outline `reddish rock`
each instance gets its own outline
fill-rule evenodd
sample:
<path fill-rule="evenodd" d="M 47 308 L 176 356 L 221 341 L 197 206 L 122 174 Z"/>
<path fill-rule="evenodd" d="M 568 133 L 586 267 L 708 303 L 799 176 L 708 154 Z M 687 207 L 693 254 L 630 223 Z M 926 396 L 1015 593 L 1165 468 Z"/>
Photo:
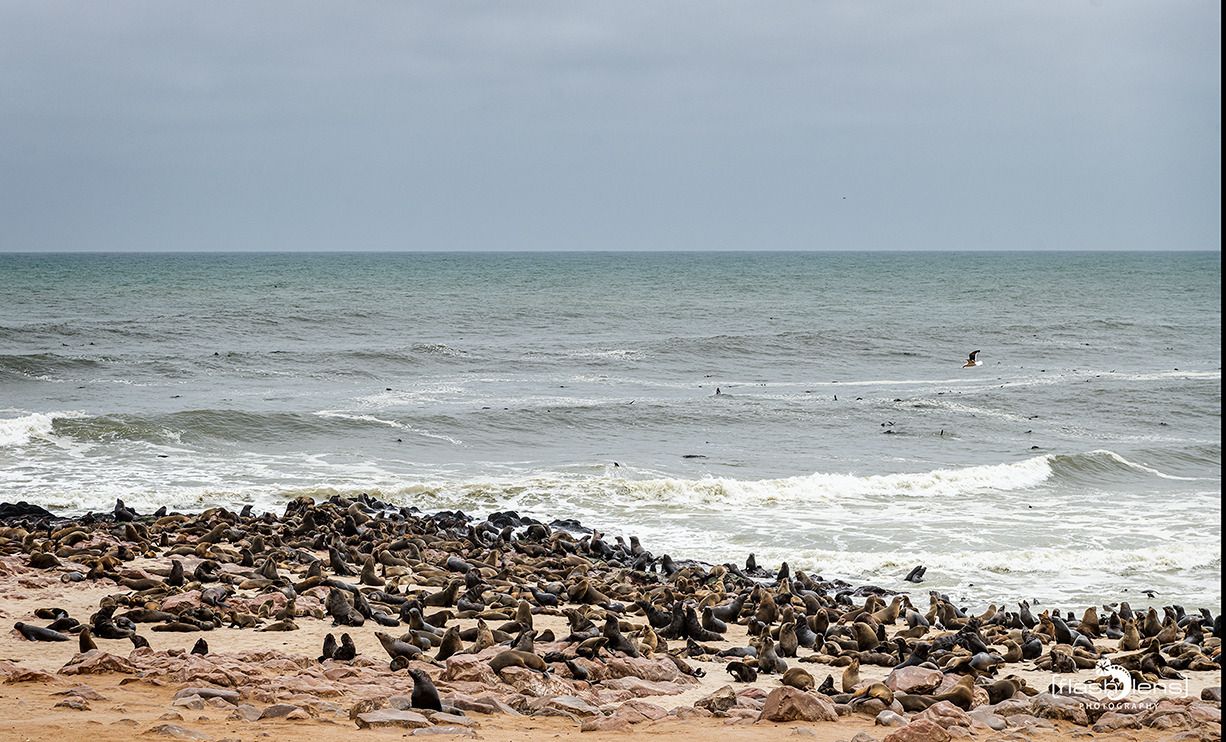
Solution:
<path fill-rule="evenodd" d="M 1221 711 L 1220 707 L 1211 706 L 1205 703 L 1193 703 L 1188 706 L 1188 712 L 1192 718 L 1198 721 L 1212 724 L 1221 725 Z"/>
<path fill-rule="evenodd" d="M 191 710 L 203 710 L 205 706 L 205 701 L 198 696 L 193 695 L 175 699 L 172 704 L 176 708 L 185 708 Z"/>
<path fill-rule="evenodd" d="M 1019 697 L 1005 700 L 989 708 L 989 711 L 1003 717 L 1007 717 L 1016 714 L 1029 714 L 1031 710 L 1031 706 L 1029 698 L 1023 698 Z"/>
<path fill-rule="evenodd" d="M 232 720 L 254 722 L 260 718 L 261 710 L 253 705 L 247 704 L 239 704 L 228 718 Z"/>
<path fill-rule="evenodd" d="M 904 726 L 909 722 L 904 716 L 889 710 L 883 710 L 875 717 L 874 724 L 877 726 L 900 727 Z"/>
<path fill-rule="evenodd" d="M 603 715 L 599 709 L 583 699 L 572 695 L 563 695 L 545 699 L 542 707 L 561 711 L 576 718 L 584 718 Z"/>
<path fill-rule="evenodd" d="M 157 735 L 169 737 L 176 739 L 193 740 L 207 740 L 210 738 L 206 734 L 180 726 L 172 724 L 159 724 L 149 729 L 145 734 Z"/>
<path fill-rule="evenodd" d="M 970 727 L 973 720 L 968 714 L 948 701 L 939 701 L 917 715 L 915 719 L 925 719 L 938 724 L 943 728 L 948 729 L 953 726 Z"/>
<path fill-rule="evenodd" d="M 657 705 L 637 699 L 625 702 L 613 712 L 613 716 L 623 718 L 631 724 L 637 724 L 649 721 L 655 721 L 668 717 L 668 711 Z"/>
<path fill-rule="evenodd" d="M 206 700 L 214 698 L 219 698 L 233 704 L 237 704 L 240 698 L 240 692 L 233 690 L 220 688 L 200 687 L 187 687 L 176 692 L 173 697 L 177 699 L 189 696 L 197 696 Z"/>
<path fill-rule="evenodd" d="M 1099 733 L 1117 731 L 1123 729 L 1141 729 L 1142 725 L 1139 718 L 1135 715 L 1112 712 L 1107 712 L 1100 717 L 1097 722 L 1093 725 L 1092 730 Z"/>
<path fill-rule="evenodd" d="M 625 690 L 631 692 L 634 696 L 675 695 L 686 692 L 687 689 L 676 683 L 649 681 L 629 676 L 621 678 L 613 678 L 605 681 L 601 684 L 603 688 L 614 690 Z"/>
<path fill-rule="evenodd" d="M 968 714 L 975 723 L 996 731 L 1003 730 L 1008 726 L 1004 717 L 986 708 L 978 708 L 973 710 Z"/>
<path fill-rule="evenodd" d="M 631 725 L 626 719 L 614 716 L 599 716 L 589 718 L 583 721 L 580 727 L 581 732 L 598 731 L 604 732 L 615 731 L 625 731 L 630 729 Z"/>
<path fill-rule="evenodd" d="M 930 693 L 940 686 L 945 676 L 940 670 L 926 668 L 915 666 L 894 669 L 884 680 L 884 684 L 893 691 L 911 694 L 925 694 Z"/>
<path fill-rule="evenodd" d="M 1192 717 L 1185 709 L 1156 709 L 1140 716 L 1140 721 L 1146 727 L 1166 731 L 1180 729 L 1188 729 L 1196 725 Z"/>
<path fill-rule="evenodd" d="M 268 706 L 260 713 L 259 720 L 282 718 L 289 716 L 293 712 L 301 708 L 295 705 L 279 703 Z"/>
<path fill-rule="evenodd" d="M 737 704 L 737 696 L 731 686 L 725 685 L 712 693 L 696 701 L 693 705 L 696 708 L 704 709 L 713 713 L 722 713 L 727 711 Z"/>
<path fill-rule="evenodd" d="M 473 729 L 451 725 L 447 726 L 437 726 L 414 729 L 410 734 L 415 737 L 422 736 L 432 736 L 439 735 L 452 736 L 479 737 Z"/>
<path fill-rule="evenodd" d="M 362 729 L 381 728 L 401 728 L 414 729 L 431 726 L 430 722 L 424 715 L 414 712 L 389 709 L 382 709 L 358 714 L 355 720 L 358 727 Z"/>
<path fill-rule="evenodd" d="M 160 609 L 167 612 L 178 613 L 178 608 L 199 606 L 201 594 L 200 590 L 192 590 L 167 597 L 161 603 Z"/>
<path fill-rule="evenodd" d="M 57 696 L 78 696 L 87 700 L 105 700 L 107 699 L 91 687 L 87 685 L 78 685 L 62 691 L 58 691 L 51 694 Z"/>
<path fill-rule="evenodd" d="M 54 707 L 59 708 L 66 708 L 79 711 L 87 711 L 91 709 L 85 698 L 73 695 L 66 698 L 56 703 Z"/>
<path fill-rule="evenodd" d="M 501 713 L 516 716 L 520 715 L 518 711 L 500 699 L 488 694 L 475 697 L 456 695 L 443 699 L 444 703 L 459 709 L 476 713 L 491 714 Z"/>
<path fill-rule="evenodd" d="M 552 674 L 548 675 L 521 667 L 509 667 L 502 670 L 501 677 L 519 692 L 529 696 L 546 697 L 573 695 L 575 690 L 572 682 Z"/>
<path fill-rule="evenodd" d="M 42 683 L 54 681 L 54 676 L 43 671 L 26 668 L 6 660 L 0 660 L 0 682 L 7 684 L 34 682 Z"/>
<path fill-rule="evenodd" d="M 961 680 L 962 676 L 952 673 L 943 676 L 940 683 L 931 694 L 938 695 L 946 693 L 953 689 Z"/>
<path fill-rule="evenodd" d="M 434 711 L 425 711 L 424 714 L 433 724 L 457 727 L 474 728 L 480 726 L 477 722 L 463 715 L 451 713 Z"/>
<path fill-rule="evenodd" d="M 938 724 L 928 720 L 922 719 L 913 721 L 907 725 L 894 731 L 885 737 L 883 742 L 949 742 L 952 738 L 949 732 Z"/>
<path fill-rule="evenodd" d="M 832 703 L 823 696 L 806 693 L 797 689 L 785 686 L 773 689 L 765 700 L 763 708 L 758 718 L 763 721 L 781 722 L 800 721 L 816 722 L 821 721 L 836 721 L 838 716 Z"/>
<path fill-rule="evenodd" d="M 82 654 L 76 654 L 59 672 L 64 675 L 87 674 L 104 674 L 111 673 L 134 674 L 138 671 L 129 660 L 96 649 Z"/>
<path fill-rule="evenodd" d="M 495 685 L 498 681 L 498 677 L 489 666 L 487 661 L 480 659 L 474 655 L 457 655 L 446 659 L 446 667 L 441 677 L 443 681 L 457 681 L 474 682 L 489 685 Z"/>
<path fill-rule="evenodd" d="M 606 664 L 608 677 L 614 678 L 631 676 L 654 682 L 677 682 L 689 676 L 684 676 L 670 660 L 661 659 L 617 657 L 609 660 Z"/>
<path fill-rule="evenodd" d="M 1031 707 L 1033 715 L 1040 718 L 1068 721 L 1081 726 L 1088 726 L 1090 721 L 1083 701 L 1072 697 L 1056 695 L 1049 693 L 1042 693 L 1031 698 Z"/>

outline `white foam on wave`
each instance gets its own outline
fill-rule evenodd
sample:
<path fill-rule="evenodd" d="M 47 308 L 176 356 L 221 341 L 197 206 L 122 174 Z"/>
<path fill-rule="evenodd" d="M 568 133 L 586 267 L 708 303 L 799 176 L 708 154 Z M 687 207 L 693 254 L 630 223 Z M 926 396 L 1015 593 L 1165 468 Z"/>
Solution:
<path fill-rule="evenodd" d="M 1104 456 L 1124 466 L 1164 479 L 1178 481 L 1221 481 L 1213 478 L 1193 477 L 1180 476 L 1168 474 L 1154 468 L 1138 463 L 1131 461 L 1116 453 L 1109 450 L 1101 449 L 1090 452 L 1091 454 Z"/>
<path fill-rule="evenodd" d="M 737 502 L 752 501 L 762 503 L 783 500 L 820 501 L 856 497 L 951 497 L 980 491 L 1007 491 L 1030 488 L 1041 484 L 1053 475 L 1049 456 L 1040 456 L 1013 463 L 977 466 L 956 469 L 944 468 L 924 472 L 875 475 L 819 473 L 804 476 L 763 480 L 740 480 L 724 478 L 693 480 L 669 478 L 623 482 L 623 487 L 649 495 L 666 497 L 673 501 L 721 499 Z"/>
<path fill-rule="evenodd" d="M 0 447 L 15 447 L 24 446 L 35 440 L 50 440 L 53 436 L 53 425 L 55 419 L 83 417 L 83 413 L 72 411 L 61 411 L 44 413 L 31 413 L 15 418 L 0 418 Z"/>
<path fill-rule="evenodd" d="M 1171 370 L 1170 371 L 1112 374 L 1112 378 L 1131 381 L 1159 381 L 1175 379 L 1196 380 L 1221 380 L 1221 370 L 1209 371 L 1193 370 L 1185 371 Z"/>
<path fill-rule="evenodd" d="M 395 428 L 423 437 L 447 442 L 457 446 L 463 445 L 463 441 L 443 434 L 434 433 L 417 427 L 392 420 L 388 420 L 364 413 L 354 413 L 338 410 L 322 410 L 314 413 L 316 416 L 328 418 L 341 419 L 373 423 Z"/>

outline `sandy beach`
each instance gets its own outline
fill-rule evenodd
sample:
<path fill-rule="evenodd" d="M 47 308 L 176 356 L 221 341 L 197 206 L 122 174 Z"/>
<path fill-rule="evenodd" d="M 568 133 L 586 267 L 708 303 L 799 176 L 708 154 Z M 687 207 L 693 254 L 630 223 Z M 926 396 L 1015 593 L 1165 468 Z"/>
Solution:
<path fill-rule="evenodd" d="M 1220 625 L 1158 620 L 1142 651 L 1124 651 L 1111 635 L 1119 615 L 1099 615 L 1100 625 L 1061 621 L 1058 639 L 1045 612 L 1033 632 L 1003 607 L 956 607 L 934 594 L 927 606 L 876 588 L 855 588 L 801 573 L 778 575 L 778 564 L 751 576 L 736 566 L 690 564 L 611 542 L 575 523 L 555 528 L 501 513 L 493 524 L 448 513 L 428 517 L 373 501 L 298 502 L 281 518 L 213 510 L 197 515 L 141 515 L 128 509 L 86 518 L 10 517 L 0 533 L 0 616 L 11 629 L 0 636 L 0 739 L 127 739 L 149 735 L 186 739 L 376 739 L 426 734 L 451 734 L 489 739 L 656 737 L 687 740 L 714 735 L 761 740 L 810 736 L 816 739 L 1063 739 L 1079 736 L 1136 739 L 1211 739 L 1220 735 Z M 1084 682 L 1100 677 L 1098 658 L 1136 668 L 1134 679 L 1153 683 L 1116 698 Z M 664 611 L 696 606 L 734 613 L 721 635 L 684 622 L 653 628 Z M 326 635 L 344 632 L 353 639 L 354 659 L 321 658 Z M 432 678 L 443 713 L 425 708 L 414 696 L 416 669 Z M 32 641 L 14 626 L 50 626 L 55 621 L 62 641 Z M 786 636 L 802 622 L 825 633 L 789 651 Z M 490 663 L 513 644 L 534 658 L 494 670 Z M 422 645 L 392 660 L 377 633 Z M 1042 650 L 1034 660 L 1007 659 L 1020 635 Z M 463 640 L 441 660 L 440 635 L 452 628 Z M 724 669 L 732 660 L 760 670 L 742 682 Z M 1055 675 L 1048 663 L 1059 658 L 1079 664 Z M 81 628 L 88 627 L 97 648 L 82 652 Z M 852 660 L 861 663 L 857 677 L 844 677 Z M 482 647 L 479 620 L 494 643 Z M 773 662 L 791 674 L 767 674 Z"/>

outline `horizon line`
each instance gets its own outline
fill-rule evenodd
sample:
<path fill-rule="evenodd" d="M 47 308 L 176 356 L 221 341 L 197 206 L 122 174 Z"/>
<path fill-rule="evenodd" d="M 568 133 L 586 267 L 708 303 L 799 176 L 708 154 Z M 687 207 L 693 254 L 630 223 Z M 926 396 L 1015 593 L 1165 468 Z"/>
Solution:
<path fill-rule="evenodd" d="M 580 255 L 616 254 L 620 255 L 683 254 L 1011 254 L 1138 254 L 1221 253 L 1221 246 L 1214 248 L 1080 248 L 1074 249 L 1052 248 L 1016 248 L 882 249 L 878 248 L 854 249 L 845 248 L 831 249 L 549 249 L 267 249 L 241 250 L 209 249 L 190 250 L 96 249 L 64 250 L 0 250 L 0 256 L 73 255 L 335 255 L 339 254 L 370 255 L 410 254 L 427 255 L 490 255 L 537 254 Z"/>

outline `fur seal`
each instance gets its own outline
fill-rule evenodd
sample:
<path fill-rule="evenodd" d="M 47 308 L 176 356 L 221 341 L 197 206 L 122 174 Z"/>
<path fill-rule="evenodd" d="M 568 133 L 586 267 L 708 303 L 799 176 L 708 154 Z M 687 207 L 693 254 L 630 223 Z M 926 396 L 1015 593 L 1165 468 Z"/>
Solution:
<path fill-rule="evenodd" d="M 446 630 L 439 644 L 439 648 L 435 658 L 436 661 L 442 661 L 452 656 L 463 649 L 463 642 L 460 635 L 460 629 L 456 626 L 452 626 Z"/>
<path fill-rule="evenodd" d="M 858 656 L 852 656 L 851 662 L 843 672 L 841 680 L 841 686 L 844 693 L 853 693 L 856 685 L 860 684 L 860 677 L 859 673 L 860 665 L 860 660 Z"/>
<path fill-rule="evenodd" d="M 328 633 L 323 640 L 322 651 L 318 661 L 322 662 L 333 658 L 337 649 L 337 644 L 335 636 L 331 633 Z"/>
<path fill-rule="evenodd" d="M 13 626 L 26 640 L 33 641 L 57 642 L 69 640 L 67 636 L 55 630 L 18 622 Z"/>
<path fill-rule="evenodd" d="M 388 654 L 390 658 L 395 658 L 399 656 L 403 656 L 411 658 L 416 658 L 422 655 L 422 649 L 414 644 L 395 638 L 384 632 L 375 632 L 375 636 Z"/>
<path fill-rule="evenodd" d="M 896 694 L 883 683 L 879 682 L 875 682 L 868 685 L 856 693 L 848 700 L 848 705 L 855 706 L 870 700 L 878 700 L 886 706 L 890 706 L 893 702 Z"/>
<path fill-rule="evenodd" d="M 89 628 L 85 626 L 78 635 L 79 645 L 79 652 L 83 654 L 98 648 L 95 642 L 93 640 Z"/>
<path fill-rule="evenodd" d="M 442 711 L 442 704 L 437 689 L 430 678 L 423 670 L 416 668 L 409 668 L 408 673 L 413 679 L 414 685 L 411 695 L 411 707 L 415 708 L 438 711 Z"/>
<path fill-rule="evenodd" d="M 757 669 L 744 662 L 738 661 L 732 661 L 727 664 L 725 669 L 729 673 L 738 681 L 744 683 L 750 683 L 756 681 L 758 677 Z"/>
<path fill-rule="evenodd" d="M 787 670 L 783 675 L 781 679 L 782 684 L 788 686 L 804 691 L 812 690 L 815 686 L 815 680 L 811 674 L 803 668 L 795 667 Z"/>
<path fill-rule="evenodd" d="M 337 647 L 333 655 L 333 659 L 339 661 L 351 661 L 356 658 L 357 653 L 356 646 L 351 636 L 347 633 L 342 633 L 340 639 L 340 646 Z"/>
<path fill-rule="evenodd" d="M 549 667 L 542 658 L 536 655 L 516 650 L 505 650 L 491 658 L 489 664 L 495 674 L 508 667 L 522 667 L 545 674 L 549 674 Z"/>

